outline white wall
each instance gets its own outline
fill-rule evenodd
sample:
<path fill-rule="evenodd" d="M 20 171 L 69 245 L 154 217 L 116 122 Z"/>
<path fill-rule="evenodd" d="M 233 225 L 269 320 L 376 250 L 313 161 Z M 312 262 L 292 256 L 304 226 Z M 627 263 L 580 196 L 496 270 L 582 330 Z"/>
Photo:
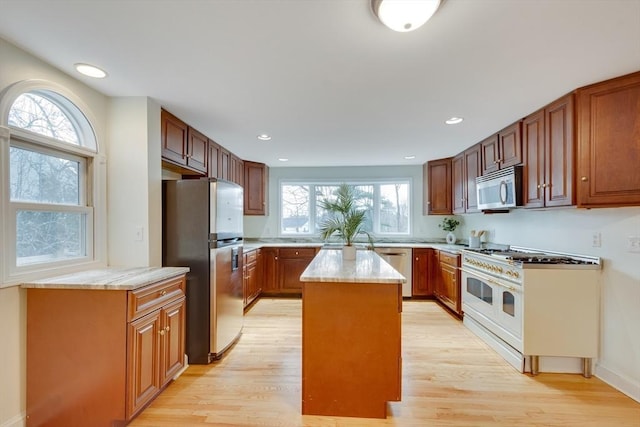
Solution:
<path fill-rule="evenodd" d="M 461 226 L 455 233 L 459 239 L 464 239 L 472 229 L 490 231 L 489 238 L 491 242 L 597 256 L 603 258 L 603 268 L 601 277 L 602 291 L 602 329 L 600 357 L 596 364 L 595 374 L 640 402 L 640 303 L 640 254 L 627 252 L 627 236 L 640 236 L 640 207 L 631 208 L 587 209 L 568 208 L 544 210 L 516 209 L 507 214 L 472 214 L 457 216 L 462 222 Z M 443 216 L 422 216 L 422 168 L 418 166 L 394 167 L 323 168 L 270 168 L 269 197 L 269 217 L 245 217 L 245 236 L 249 238 L 261 238 L 278 237 L 279 198 L 279 182 L 283 179 L 326 179 L 330 180 L 386 177 L 411 177 L 413 189 L 413 237 L 417 239 L 443 239 L 446 233 L 437 227 Z M 597 231 L 601 236 L 601 247 L 592 247 L 592 235 Z"/>
<path fill-rule="evenodd" d="M 108 244 L 109 266 L 160 266 L 162 245 L 161 238 L 161 197 L 160 106 L 146 97 L 119 97 L 110 99 L 109 118 L 108 185 Z"/>

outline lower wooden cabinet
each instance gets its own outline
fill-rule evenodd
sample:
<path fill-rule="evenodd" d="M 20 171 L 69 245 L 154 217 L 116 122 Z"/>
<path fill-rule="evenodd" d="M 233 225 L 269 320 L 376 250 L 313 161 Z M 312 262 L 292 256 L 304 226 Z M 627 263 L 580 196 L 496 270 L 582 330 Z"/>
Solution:
<path fill-rule="evenodd" d="M 184 366 L 185 342 L 185 276 L 179 276 L 133 290 L 60 289 L 27 288 L 27 426 L 56 425 L 68 427 L 79 426 L 105 426 L 124 425 L 153 400 Z"/>
<path fill-rule="evenodd" d="M 263 273 L 262 275 L 261 249 L 255 249 L 244 253 L 244 262 L 243 266 L 244 274 L 243 286 L 244 304 L 245 309 L 259 296 L 262 290 Z"/>
<path fill-rule="evenodd" d="M 421 297 L 426 297 L 433 296 L 434 290 L 435 278 L 434 269 L 438 267 L 438 259 L 437 257 L 438 251 L 432 248 L 413 248 L 412 277 L 412 296 Z"/>
<path fill-rule="evenodd" d="M 262 294 L 270 296 L 277 295 L 300 295 L 302 291 L 302 285 L 299 279 L 300 276 L 316 255 L 318 249 L 314 247 L 288 247 L 272 248 L 262 247 L 262 253 L 263 281 Z"/>
<path fill-rule="evenodd" d="M 438 251 L 438 265 L 435 270 L 437 274 L 435 279 L 434 292 L 435 298 L 457 315 L 462 316 L 461 286 L 460 269 L 460 255 L 454 254 L 444 251 Z"/>

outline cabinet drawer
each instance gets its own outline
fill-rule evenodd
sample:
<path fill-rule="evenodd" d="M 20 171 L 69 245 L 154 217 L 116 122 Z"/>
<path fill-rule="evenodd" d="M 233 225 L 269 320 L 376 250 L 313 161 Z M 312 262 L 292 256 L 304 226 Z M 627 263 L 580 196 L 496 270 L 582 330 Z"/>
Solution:
<path fill-rule="evenodd" d="M 153 311 L 159 308 L 165 304 L 181 297 L 185 294 L 185 278 L 182 276 L 155 283 L 129 292 L 128 293 L 128 321 L 132 321 Z"/>
<path fill-rule="evenodd" d="M 246 266 L 257 262 L 257 250 L 251 250 L 253 251 L 245 252 L 245 259 L 244 261 Z"/>
<path fill-rule="evenodd" d="M 312 258 L 316 255 L 316 248 L 279 248 L 279 254 L 280 258 Z"/>
<path fill-rule="evenodd" d="M 448 264 L 452 266 L 457 267 L 458 265 L 459 255 L 451 254 L 446 252 L 440 251 L 439 254 L 439 259 L 441 263 Z"/>

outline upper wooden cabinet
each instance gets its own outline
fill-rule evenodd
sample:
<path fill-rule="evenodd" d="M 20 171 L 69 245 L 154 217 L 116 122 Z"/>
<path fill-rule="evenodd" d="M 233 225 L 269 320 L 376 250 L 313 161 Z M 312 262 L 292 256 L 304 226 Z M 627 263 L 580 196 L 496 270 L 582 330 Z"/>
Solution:
<path fill-rule="evenodd" d="M 480 176 L 481 164 L 481 144 L 477 144 L 459 154 L 452 159 L 452 213 L 467 213 L 478 212 L 476 185 L 476 178 Z"/>
<path fill-rule="evenodd" d="M 207 174 L 209 154 L 208 143 L 208 138 L 194 128 L 188 127 L 187 149 L 186 152 L 186 165 L 203 173 L 203 174 Z"/>
<path fill-rule="evenodd" d="M 185 123 L 165 110 L 161 110 L 161 144 L 162 142 L 161 154 L 164 160 L 181 168 L 180 170 L 184 175 L 195 174 L 207 175 L 207 167 L 209 154 L 208 149 L 208 138 L 196 130 L 190 127 Z"/>
<path fill-rule="evenodd" d="M 231 153 L 230 158 L 230 163 L 229 180 L 238 184 L 244 187 L 244 161 Z"/>
<path fill-rule="evenodd" d="M 231 153 L 223 147 L 220 147 L 218 154 L 218 178 L 226 180 L 231 180 L 231 173 L 230 168 L 231 160 Z"/>
<path fill-rule="evenodd" d="M 219 168 L 218 161 L 221 149 L 219 145 L 212 140 L 209 140 L 209 145 L 208 143 L 209 150 L 208 173 L 208 177 L 213 178 L 222 178 Z"/>
<path fill-rule="evenodd" d="M 423 197 L 424 201 L 423 214 L 434 215 L 448 215 L 452 213 L 452 158 L 446 158 L 427 162 L 423 168 Z"/>
<path fill-rule="evenodd" d="M 575 143 L 573 130 L 574 126 L 574 94 L 569 94 L 527 117 L 523 121 L 523 159 L 524 163 L 523 186 L 523 203 L 525 207 L 531 208 L 575 205 L 574 190 L 574 147 Z"/>
<path fill-rule="evenodd" d="M 250 161 L 244 161 L 244 215 L 267 215 L 268 211 L 268 166 L 264 164 Z"/>
<path fill-rule="evenodd" d="M 522 164 L 522 144 L 521 140 L 522 128 L 522 123 L 519 121 L 509 126 L 481 142 L 481 151 L 482 175 L 504 168 L 511 166 Z"/>
<path fill-rule="evenodd" d="M 577 202 L 579 207 L 607 207 L 640 205 L 640 72 L 631 74 L 578 89 L 576 98 L 577 112 Z"/>

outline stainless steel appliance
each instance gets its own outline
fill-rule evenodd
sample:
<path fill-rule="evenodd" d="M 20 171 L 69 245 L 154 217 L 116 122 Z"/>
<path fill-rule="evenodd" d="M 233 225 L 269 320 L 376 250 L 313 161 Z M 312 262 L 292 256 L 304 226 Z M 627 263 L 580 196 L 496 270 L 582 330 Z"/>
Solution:
<path fill-rule="evenodd" d="M 163 181 L 163 265 L 168 266 L 188 266 L 186 298 L 186 351 L 190 363 L 206 364 L 221 356 L 240 336 L 243 325 L 243 279 L 242 275 L 243 211 L 243 190 L 239 185 L 226 181 L 214 179 Z"/>
<path fill-rule="evenodd" d="M 534 375 L 541 370 L 549 372 L 581 372 L 588 377 L 591 373 L 591 359 L 597 356 L 599 340 L 599 297 L 598 274 L 601 266 L 599 258 L 511 246 L 491 249 L 464 249 L 462 260 L 462 299 L 465 325 L 501 355 L 513 366 L 522 372 L 530 371 Z"/>
<path fill-rule="evenodd" d="M 476 178 L 476 187 L 478 206 L 479 210 L 504 209 L 511 208 L 522 205 L 522 166 L 512 166 Z"/>
<path fill-rule="evenodd" d="M 402 285 L 402 297 L 412 297 L 412 248 L 382 247 L 375 247 L 375 252 L 379 255 L 396 270 L 406 278 L 406 280 Z"/>

